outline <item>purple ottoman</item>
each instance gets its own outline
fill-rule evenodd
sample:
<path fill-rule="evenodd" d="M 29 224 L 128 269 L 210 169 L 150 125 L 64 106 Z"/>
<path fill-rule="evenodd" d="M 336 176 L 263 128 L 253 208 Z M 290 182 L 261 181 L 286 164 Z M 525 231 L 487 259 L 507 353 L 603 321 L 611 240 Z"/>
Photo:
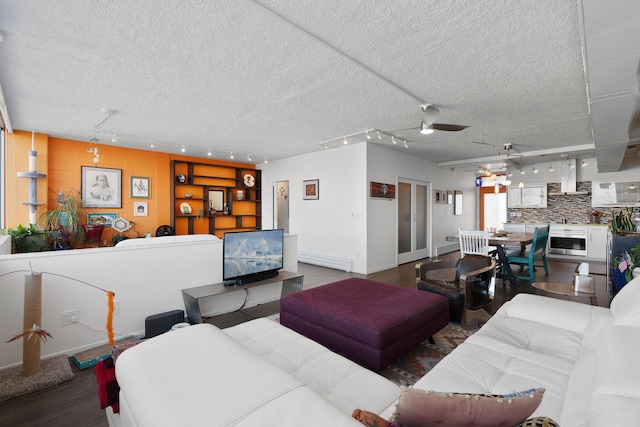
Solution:
<path fill-rule="evenodd" d="M 407 352 L 446 326 L 449 321 L 449 303 L 447 297 L 414 289 L 400 287 L 359 278 L 351 278 L 286 296 L 281 300 L 280 320 L 281 324 L 374 371 L 378 372 Z"/>

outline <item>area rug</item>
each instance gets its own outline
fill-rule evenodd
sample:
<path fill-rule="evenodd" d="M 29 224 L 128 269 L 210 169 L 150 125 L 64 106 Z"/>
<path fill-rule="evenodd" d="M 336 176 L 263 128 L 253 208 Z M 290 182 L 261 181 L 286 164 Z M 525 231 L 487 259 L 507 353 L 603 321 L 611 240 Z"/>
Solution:
<path fill-rule="evenodd" d="M 17 366 L 0 370 L 0 402 L 2 402 L 41 390 L 72 380 L 74 377 L 70 364 L 68 356 L 63 355 L 41 360 L 41 371 L 38 373 L 29 377 L 21 376 L 22 366 Z"/>
<path fill-rule="evenodd" d="M 449 323 L 447 326 L 432 336 L 436 344 L 431 344 L 428 340 L 420 344 L 408 353 L 383 370 L 380 374 L 395 383 L 401 386 L 407 386 L 412 385 L 429 371 L 441 360 L 478 329 L 466 329 L 455 323 Z"/>

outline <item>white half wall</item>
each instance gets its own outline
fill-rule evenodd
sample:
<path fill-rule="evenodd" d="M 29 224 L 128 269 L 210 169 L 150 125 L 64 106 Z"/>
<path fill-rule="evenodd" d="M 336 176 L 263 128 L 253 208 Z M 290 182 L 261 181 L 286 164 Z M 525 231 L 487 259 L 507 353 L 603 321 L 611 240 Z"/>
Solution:
<path fill-rule="evenodd" d="M 41 357 L 63 354 L 71 355 L 106 343 L 107 296 L 105 292 L 97 288 L 114 291 L 120 314 L 114 315 L 113 324 L 116 338 L 130 335 L 143 336 L 146 316 L 184 308 L 181 289 L 222 282 L 222 240 L 197 241 L 186 243 L 153 244 L 7 255 L 0 256 L 0 321 L 2 333 L 0 337 L 0 368 L 20 364 L 22 360 L 22 340 L 6 343 L 9 338 L 23 331 L 24 277 L 31 269 L 42 273 L 42 327 L 54 336 L 41 346 Z M 201 305 L 201 312 L 205 315 L 219 314 L 238 309 L 245 300 L 245 292 L 240 291 L 205 299 Z M 281 282 L 270 286 L 250 289 L 246 307 L 275 300 L 279 297 Z M 287 235 L 284 240 L 284 270 L 297 272 L 297 236 Z M 79 309 L 79 322 L 61 327 L 61 312 Z"/>

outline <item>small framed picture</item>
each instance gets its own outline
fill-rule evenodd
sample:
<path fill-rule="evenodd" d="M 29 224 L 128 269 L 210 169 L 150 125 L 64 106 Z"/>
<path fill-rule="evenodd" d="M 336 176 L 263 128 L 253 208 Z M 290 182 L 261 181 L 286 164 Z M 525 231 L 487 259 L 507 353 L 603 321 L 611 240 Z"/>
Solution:
<path fill-rule="evenodd" d="M 91 225 L 97 225 L 101 224 L 106 227 L 110 227 L 112 223 L 117 217 L 117 213 L 87 213 L 87 223 Z"/>
<path fill-rule="evenodd" d="M 395 199 L 395 185 L 391 184 L 382 183 L 370 181 L 370 197 L 374 198 Z"/>
<path fill-rule="evenodd" d="M 100 168 L 81 166 L 81 183 L 82 207 L 105 208 L 121 208 L 122 182 L 121 178 L 122 170 L 118 169 Z"/>
<path fill-rule="evenodd" d="M 147 216 L 148 214 L 148 203 L 146 202 L 134 202 L 134 216 Z"/>
<path fill-rule="evenodd" d="M 319 200 L 319 179 L 314 180 L 307 180 L 303 181 L 303 200 Z"/>
<path fill-rule="evenodd" d="M 132 176 L 130 179 L 130 198 L 150 198 L 150 177 L 140 177 Z"/>

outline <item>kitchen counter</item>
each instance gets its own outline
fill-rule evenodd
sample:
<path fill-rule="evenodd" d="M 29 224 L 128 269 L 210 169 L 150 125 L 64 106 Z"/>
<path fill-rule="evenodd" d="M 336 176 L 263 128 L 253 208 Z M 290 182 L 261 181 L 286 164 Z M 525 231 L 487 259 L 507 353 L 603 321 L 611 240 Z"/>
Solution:
<path fill-rule="evenodd" d="M 550 233 L 548 247 L 548 256 L 581 261 L 593 260 L 604 261 L 606 257 L 607 236 L 608 224 L 578 223 L 549 223 L 550 227 Z M 546 227 L 547 223 L 523 222 L 508 222 L 503 224 L 503 230 L 513 232 L 533 232 L 536 227 Z"/>
<path fill-rule="evenodd" d="M 507 222 L 503 225 L 514 225 L 537 226 L 544 226 L 547 224 L 554 226 L 587 226 L 604 227 L 608 227 L 608 224 L 604 223 L 599 224 L 591 223 L 558 223 L 552 222 L 548 223 L 530 222 Z"/>

